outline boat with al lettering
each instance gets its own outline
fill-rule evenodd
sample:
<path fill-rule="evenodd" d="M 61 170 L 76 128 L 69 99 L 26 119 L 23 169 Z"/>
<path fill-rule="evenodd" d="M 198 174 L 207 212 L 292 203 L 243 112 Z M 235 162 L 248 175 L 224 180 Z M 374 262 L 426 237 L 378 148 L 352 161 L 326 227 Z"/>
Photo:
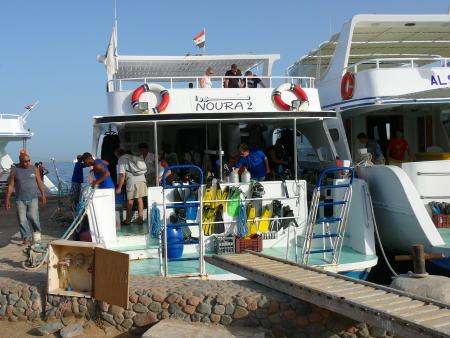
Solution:
<path fill-rule="evenodd" d="M 109 248 L 128 253 L 132 261 L 132 272 L 137 273 L 170 276 L 207 276 L 211 278 L 239 278 L 204 262 L 204 255 L 235 253 L 249 249 L 365 279 L 371 267 L 376 264 L 373 224 L 367 197 L 368 191 L 364 181 L 355 178 L 353 168 L 336 166 L 337 159 L 344 163 L 350 158 L 343 129 L 334 111 L 322 111 L 314 77 L 272 76 L 272 66 L 281 56 L 274 54 L 155 56 L 117 55 L 114 31 L 107 53 L 98 59 L 107 67 L 107 112 L 101 116 L 94 116 L 92 154 L 110 162 L 110 172 L 115 172 L 113 139 L 124 149 L 137 156 L 139 144 L 146 144 L 153 158 L 168 161 L 164 168 L 157 159 L 148 170 L 151 174 L 143 224 L 132 221 L 131 225 L 123 225 L 123 205 L 117 202 L 113 189 L 97 189 L 88 210 L 91 238 Z M 233 168 L 240 155 L 238 147 L 242 143 L 265 152 L 268 157 L 271 150 L 276 148 L 286 160 L 282 171 L 277 165 L 261 181 L 249 180 L 246 170 L 241 175 Z M 232 65 L 241 70 L 241 75 L 225 75 Z M 210 88 L 203 88 L 204 74 L 210 68 L 209 75 Z M 226 85 L 235 79 L 236 89 Z"/>
<path fill-rule="evenodd" d="M 288 74 L 295 76 L 315 76 L 323 108 L 337 111 L 341 115 L 355 163 L 361 160 L 359 150 L 362 146 L 357 137 L 360 133 L 377 142 L 390 165 L 360 166 L 358 175 L 369 184 L 377 221 L 384 246 L 391 251 L 408 251 L 413 244 L 424 243 L 426 252 L 441 253 L 447 258 L 432 261 L 446 272 L 450 273 L 450 207 L 448 211 L 450 180 L 450 14 L 404 15 L 360 14 L 343 24 L 341 31 L 302 57 L 288 69 Z M 403 154 L 407 149 L 400 145 L 401 151 L 397 161 L 391 149 L 400 142 L 393 139 L 402 131 L 409 146 L 409 153 Z"/>

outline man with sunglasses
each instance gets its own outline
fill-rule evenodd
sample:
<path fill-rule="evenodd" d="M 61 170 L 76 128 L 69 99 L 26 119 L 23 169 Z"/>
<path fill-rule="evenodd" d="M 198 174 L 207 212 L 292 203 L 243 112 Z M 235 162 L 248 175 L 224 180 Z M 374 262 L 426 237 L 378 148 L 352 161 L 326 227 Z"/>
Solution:
<path fill-rule="evenodd" d="M 40 241 L 40 236 L 41 228 L 39 218 L 38 197 L 40 191 L 42 202 L 42 207 L 46 206 L 46 197 L 43 182 L 38 168 L 32 165 L 29 155 L 25 153 L 21 153 L 19 157 L 20 162 L 18 166 L 13 166 L 10 173 L 6 198 L 6 209 L 11 208 L 10 199 L 13 189 L 15 193 L 16 210 L 20 233 L 23 241 L 23 245 L 28 245 L 32 236 L 35 241 Z M 31 224 L 34 234 L 29 229 Z"/>

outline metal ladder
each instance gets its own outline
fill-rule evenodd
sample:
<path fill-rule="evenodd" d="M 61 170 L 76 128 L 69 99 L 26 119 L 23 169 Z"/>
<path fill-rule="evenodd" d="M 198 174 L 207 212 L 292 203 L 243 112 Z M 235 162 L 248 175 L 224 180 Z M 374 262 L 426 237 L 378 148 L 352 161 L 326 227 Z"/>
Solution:
<path fill-rule="evenodd" d="M 204 237 L 202 229 L 202 213 L 203 209 L 202 200 L 203 193 L 202 189 L 203 185 L 203 172 L 200 167 L 193 165 L 176 165 L 165 168 L 162 181 L 163 195 L 163 222 L 164 226 L 159 239 L 159 254 L 161 275 L 165 277 L 196 277 L 206 275 L 204 256 Z M 168 185 L 166 181 L 166 175 L 168 171 L 172 171 L 178 169 L 192 169 L 197 170 L 200 178 L 200 183 L 190 184 Z M 168 216 L 167 209 L 174 209 L 189 208 L 187 207 L 198 207 L 197 219 L 200 220 L 189 223 L 171 223 L 167 221 Z M 171 228 L 188 227 L 195 227 L 199 228 L 199 238 L 186 241 L 167 243 L 167 229 Z M 181 202 L 172 202 L 168 203 L 166 195 L 167 190 L 179 189 L 178 188 L 184 189 L 193 188 L 198 188 L 197 201 Z M 199 256 L 191 257 L 168 258 L 168 246 L 173 245 L 199 245 Z M 169 274 L 169 262 L 180 261 L 193 261 L 198 260 L 198 272 L 179 274 Z"/>
<path fill-rule="evenodd" d="M 353 168 L 347 167 L 342 167 L 338 168 L 330 168 L 326 169 L 321 172 L 317 183 L 313 193 L 302 249 L 301 263 L 307 265 L 311 254 L 323 253 L 323 257 L 327 264 L 335 265 L 339 263 L 339 259 L 343 243 L 352 195 L 352 185 L 354 177 L 354 172 Z M 332 172 L 341 172 L 350 174 L 350 178 L 346 178 L 347 183 L 343 183 L 330 185 L 322 185 L 325 175 Z M 328 189 L 345 189 L 342 200 L 332 201 L 320 201 L 321 192 Z M 341 205 L 339 217 L 317 217 L 318 212 L 320 207 L 330 206 Z M 322 240 L 322 249 L 312 249 L 314 240 Z M 316 225 L 322 225 L 322 234 L 316 234 Z M 331 254 L 331 260 L 326 256 Z M 327 238 L 329 242 L 327 245 Z M 331 226 L 333 224 L 336 226 Z"/>

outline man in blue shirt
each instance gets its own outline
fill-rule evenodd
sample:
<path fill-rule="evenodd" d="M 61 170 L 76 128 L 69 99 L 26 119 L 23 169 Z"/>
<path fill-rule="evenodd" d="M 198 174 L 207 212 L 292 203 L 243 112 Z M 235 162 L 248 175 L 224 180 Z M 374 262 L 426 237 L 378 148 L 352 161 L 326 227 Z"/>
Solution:
<path fill-rule="evenodd" d="M 266 156 L 262 151 L 258 150 L 254 150 L 250 151 L 249 147 L 245 144 L 239 144 L 238 149 L 240 154 L 240 158 L 237 162 L 236 166 L 238 169 L 242 166 L 246 167 L 249 172 L 250 172 L 252 179 L 255 179 L 259 181 L 263 181 L 265 179 L 266 175 L 270 173 L 269 165 L 268 160 Z"/>
<path fill-rule="evenodd" d="M 383 164 L 385 163 L 385 159 L 382 152 L 380 145 L 374 140 L 370 140 L 367 135 L 363 132 L 362 132 L 357 135 L 357 138 L 362 146 L 368 150 L 366 151 L 372 155 L 371 161 L 375 164 Z"/>
<path fill-rule="evenodd" d="M 82 155 L 77 155 L 77 162 L 75 163 L 73 171 L 71 188 L 72 202 L 73 207 L 76 208 L 80 199 L 82 183 L 84 182 L 83 172 L 83 168 L 85 168 L 85 166 L 81 159 Z"/>

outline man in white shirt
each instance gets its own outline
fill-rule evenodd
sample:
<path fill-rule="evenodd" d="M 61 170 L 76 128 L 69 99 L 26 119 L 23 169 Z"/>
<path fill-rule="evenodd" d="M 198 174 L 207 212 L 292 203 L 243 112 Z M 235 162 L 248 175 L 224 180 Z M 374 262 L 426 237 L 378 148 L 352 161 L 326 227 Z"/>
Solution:
<path fill-rule="evenodd" d="M 137 174 L 134 170 L 130 162 L 133 161 L 133 156 L 125 153 L 123 149 L 116 150 L 116 155 L 118 159 L 119 175 L 118 184 L 116 189 L 116 193 L 120 193 L 125 182 L 126 184 L 126 193 L 127 197 L 126 212 L 126 218 L 123 222 L 123 224 L 128 225 L 131 223 L 132 211 L 134 200 L 137 200 L 138 208 L 138 215 L 137 224 L 143 224 L 143 214 L 144 210 L 143 197 L 147 196 L 147 186 L 146 182 L 145 171 L 141 174 Z"/>
<path fill-rule="evenodd" d="M 147 184 L 149 186 L 155 186 L 155 158 L 154 154 L 149 152 L 149 147 L 147 143 L 140 143 L 138 146 L 139 151 L 147 166 L 147 174 L 145 175 Z"/>

